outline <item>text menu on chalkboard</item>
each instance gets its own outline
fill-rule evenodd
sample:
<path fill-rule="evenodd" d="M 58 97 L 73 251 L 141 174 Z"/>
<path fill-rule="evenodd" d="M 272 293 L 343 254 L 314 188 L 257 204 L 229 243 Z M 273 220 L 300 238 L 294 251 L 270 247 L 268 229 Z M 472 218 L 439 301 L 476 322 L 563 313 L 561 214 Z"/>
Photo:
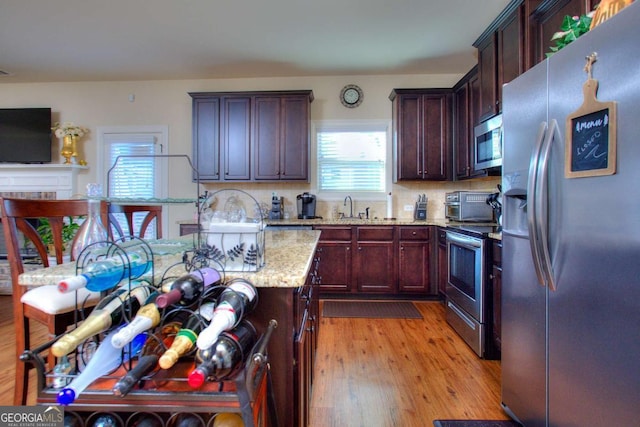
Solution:
<path fill-rule="evenodd" d="M 609 109 L 604 109 L 583 116 L 572 119 L 571 158 L 570 167 L 571 172 L 588 171 L 608 168 L 609 162 L 608 152 L 609 150 Z"/>
<path fill-rule="evenodd" d="M 615 173 L 617 148 L 616 143 L 616 115 L 617 104 L 613 101 L 605 102 L 597 101 L 596 94 L 598 85 L 596 80 L 588 79 L 583 87 L 584 95 L 584 101 L 580 108 L 566 118 L 565 173 L 566 178 L 573 178 L 594 176 L 611 175 Z"/>

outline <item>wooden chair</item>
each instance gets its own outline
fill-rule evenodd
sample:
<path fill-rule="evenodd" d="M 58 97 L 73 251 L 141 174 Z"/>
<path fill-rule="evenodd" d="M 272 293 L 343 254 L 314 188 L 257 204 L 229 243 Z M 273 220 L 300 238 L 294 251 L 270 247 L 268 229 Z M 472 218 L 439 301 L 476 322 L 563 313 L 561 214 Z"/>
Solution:
<path fill-rule="evenodd" d="M 133 236 L 144 238 L 151 224 L 155 222 L 155 238 L 162 238 L 162 206 L 158 205 L 129 205 L 110 203 L 108 208 L 109 212 L 109 232 L 111 237 L 115 239 L 124 237 Z M 144 214 L 144 216 L 138 232 L 135 229 L 135 218 L 136 214 Z M 119 221 L 116 214 L 124 214 L 126 221 L 127 231 L 125 232 L 123 228 L 123 224 Z"/>
<path fill-rule="evenodd" d="M 23 256 L 18 231 L 23 234 L 25 241 L 30 241 L 33 245 L 37 256 L 44 267 L 49 267 L 48 249 L 33 224 L 33 219 L 47 218 L 51 226 L 55 250 L 55 261 L 59 264 L 63 262 L 62 226 L 65 218 L 88 215 L 88 204 L 86 200 L 79 199 L 71 200 L 35 200 L 0 198 L 1 217 L 5 236 L 12 283 L 16 357 L 14 405 L 26 405 L 28 393 L 29 371 L 33 364 L 20 362 L 20 357 L 27 348 L 32 350 L 30 320 L 37 321 L 45 325 L 51 339 L 63 333 L 79 319 L 77 310 L 94 306 L 99 300 L 101 294 L 82 289 L 75 293 L 62 294 L 58 291 L 56 284 L 47 284 L 30 289 L 19 284 L 19 277 L 24 271 Z M 55 365 L 55 358 L 50 352 L 47 358 L 48 370 Z M 107 203 L 102 201 L 103 222 L 107 224 Z"/>

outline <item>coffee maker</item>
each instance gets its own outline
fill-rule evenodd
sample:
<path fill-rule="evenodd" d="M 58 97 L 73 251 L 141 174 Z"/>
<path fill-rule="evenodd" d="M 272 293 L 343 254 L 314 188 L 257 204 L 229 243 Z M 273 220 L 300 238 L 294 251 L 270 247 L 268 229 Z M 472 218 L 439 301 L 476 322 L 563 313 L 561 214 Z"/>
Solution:
<path fill-rule="evenodd" d="M 307 192 L 303 192 L 305 193 L 297 195 L 297 203 L 298 219 L 312 219 L 316 218 L 315 214 L 316 206 L 316 196 Z"/>

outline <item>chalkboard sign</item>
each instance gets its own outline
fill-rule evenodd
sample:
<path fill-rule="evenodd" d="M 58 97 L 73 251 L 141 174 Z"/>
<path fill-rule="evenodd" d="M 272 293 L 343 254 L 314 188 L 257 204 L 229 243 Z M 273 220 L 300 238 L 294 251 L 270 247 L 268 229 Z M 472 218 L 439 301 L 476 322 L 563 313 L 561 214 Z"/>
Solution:
<path fill-rule="evenodd" d="M 606 175 L 615 174 L 616 158 L 616 102 L 601 102 L 596 100 L 595 95 L 597 88 L 597 81 L 590 79 L 584 85 L 585 99 L 583 105 L 575 112 L 567 117 L 566 125 L 565 174 L 566 178 Z"/>

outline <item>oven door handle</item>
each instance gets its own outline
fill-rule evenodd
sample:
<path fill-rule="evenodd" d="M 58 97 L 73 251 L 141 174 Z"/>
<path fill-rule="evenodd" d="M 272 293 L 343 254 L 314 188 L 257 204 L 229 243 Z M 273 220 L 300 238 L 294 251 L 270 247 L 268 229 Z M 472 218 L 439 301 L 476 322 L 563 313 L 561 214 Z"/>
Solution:
<path fill-rule="evenodd" d="M 455 244 L 472 250 L 477 249 L 482 247 L 482 243 L 479 239 L 462 235 L 447 232 L 447 238 L 446 236 L 447 241 Z"/>

